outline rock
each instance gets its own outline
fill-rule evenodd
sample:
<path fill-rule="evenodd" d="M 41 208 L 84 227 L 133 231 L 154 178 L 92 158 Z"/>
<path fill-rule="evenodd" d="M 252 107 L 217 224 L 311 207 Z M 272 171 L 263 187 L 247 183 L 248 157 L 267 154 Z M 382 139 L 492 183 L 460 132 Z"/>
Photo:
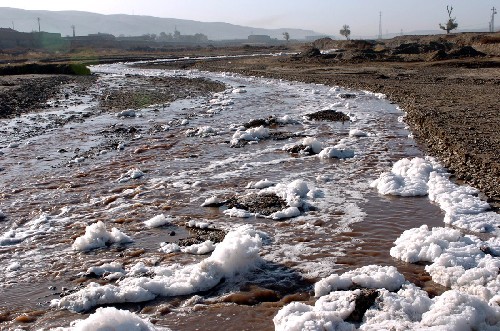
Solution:
<path fill-rule="evenodd" d="M 349 116 L 341 112 L 334 110 L 326 109 L 328 110 L 324 110 L 313 113 L 306 115 L 307 118 L 311 120 L 326 121 L 337 121 L 342 122 L 351 120 Z"/>
<path fill-rule="evenodd" d="M 378 290 L 372 289 L 361 289 L 361 293 L 356 297 L 355 304 L 355 308 L 353 312 L 347 317 L 346 321 L 356 323 L 361 323 L 363 319 L 365 313 L 374 303 L 379 294 Z"/>
<path fill-rule="evenodd" d="M 274 213 L 282 210 L 286 208 L 287 206 L 286 202 L 275 194 L 274 193 L 258 194 L 254 193 L 242 196 L 229 198 L 226 204 L 228 208 L 232 208 L 243 209 L 249 212 L 268 216 Z"/>

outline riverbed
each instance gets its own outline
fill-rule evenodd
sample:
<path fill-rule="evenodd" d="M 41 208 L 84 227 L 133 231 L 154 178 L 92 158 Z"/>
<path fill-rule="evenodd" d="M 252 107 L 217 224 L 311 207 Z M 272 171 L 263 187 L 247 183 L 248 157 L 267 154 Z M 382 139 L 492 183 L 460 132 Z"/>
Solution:
<path fill-rule="evenodd" d="M 172 330 L 274 330 L 273 317 L 288 302 L 297 301 L 314 304 L 313 284 L 326 277 L 369 265 L 392 266 L 431 296 L 440 295 L 446 288 L 432 281 L 423 264 L 408 264 L 390 256 L 389 252 L 395 240 L 406 230 L 424 225 L 443 226 L 444 212 L 425 196 L 410 198 L 380 194 L 370 184 L 400 160 L 424 157 L 404 122 L 405 112 L 380 94 L 323 85 L 201 71 L 140 69 L 121 64 L 109 64 L 91 68 L 98 78 L 90 93 L 78 101 L 61 97 L 58 109 L 1 121 L 0 126 L 7 134 L 1 136 L 2 196 L 0 230 L 1 292 L 0 305 L 5 327 L 31 329 L 68 326 L 71 321 L 84 318 L 104 303 L 94 298 L 83 304 L 70 295 L 89 288 L 92 281 L 107 286 L 172 275 L 186 278 L 178 290 L 129 295 L 105 304 L 134 312 Z M 107 87 L 126 86 L 127 80 L 141 77 L 203 78 L 224 83 L 226 90 L 204 97 L 192 97 L 137 109 L 99 111 L 96 97 Z M 228 203 L 231 199 L 249 196 L 251 200 L 262 194 L 277 195 L 286 205 L 283 209 L 265 214 L 238 208 Z M 192 280 L 193 268 L 209 261 L 218 268 L 210 279 Z M 348 120 L 318 119 L 311 115 L 322 112 L 348 115 Z M 221 239 L 204 240 L 206 234 L 218 233 Z M 222 239 L 229 232 L 235 240 Z M 169 284 L 173 288 L 179 285 L 172 280 Z M 186 244 L 188 238 L 198 239 Z"/>

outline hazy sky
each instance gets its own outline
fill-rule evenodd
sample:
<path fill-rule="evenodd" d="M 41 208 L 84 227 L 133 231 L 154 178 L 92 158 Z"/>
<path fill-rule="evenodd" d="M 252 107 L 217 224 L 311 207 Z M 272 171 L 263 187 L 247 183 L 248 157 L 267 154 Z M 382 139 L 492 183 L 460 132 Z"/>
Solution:
<path fill-rule="evenodd" d="M 77 10 L 108 14 L 129 14 L 186 19 L 209 22 L 224 22 L 254 27 L 271 28 L 302 28 L 336 36 L 344 23 L 350 25 L 353 37 L 357 35 L 377 35 L 379 30 L 379 12 L 382 12 L 382 33 L 410 32 L 416 30 L 427 30 L 438 29 L 438 23 L 445 23 L 447 19 L 446 5 L 452 5 L 454 9 L 452 16 L 456 17 L 461 30 L 483 28 L 487 29 L 492 7 L 500 8 L 500 0 L 138 0 L 25 0 L 0 0 L 0 7 L 10 7 L 26 9 L 53 10 Z M 500 28 L 500 16 L 496 15 L 496 29 Z"/>

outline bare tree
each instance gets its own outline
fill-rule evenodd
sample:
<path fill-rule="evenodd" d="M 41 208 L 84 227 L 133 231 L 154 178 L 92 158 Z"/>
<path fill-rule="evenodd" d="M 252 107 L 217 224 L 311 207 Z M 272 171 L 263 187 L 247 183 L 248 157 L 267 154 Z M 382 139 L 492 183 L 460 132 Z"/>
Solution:
<path fill-rule="evenodd" d="M 447 6 L 447 10 L 449 17 L 449 19 L 445 26 L 444 26 L 441 24 L 439 24 L 439 27 L 444 30 L 446 30 L 447 34 L 449 34 L 451 30 L 457 29 L 458 25 L 459 24 L 455 22 L 456 18 L 452 18 L 451 15 L 453 9 L 452 5 L 451 7 Z"/>
<path fill-rule="evenodd" d="M 349 25 L 347 25 L 345 24 L 340 31 L 340 34 L 345 37 L 346 37 L 347 40 L 349 40 L 351 32 Z"/>
<path fill-rule="evenodd" d="M 283 36 L 287 43 L 289 41 L 290 37 L 289 33 L 288 32 L 284 32 L 283 35 Z"/>

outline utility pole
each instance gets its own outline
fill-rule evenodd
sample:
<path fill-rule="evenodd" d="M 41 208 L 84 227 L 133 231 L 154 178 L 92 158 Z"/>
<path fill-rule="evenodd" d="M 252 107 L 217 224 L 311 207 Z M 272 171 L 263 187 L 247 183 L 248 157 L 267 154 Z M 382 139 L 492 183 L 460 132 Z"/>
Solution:
<path fill-rule="evenodd" d="M 495 32 L 494 25 L 494 15 L 497 14 L 496 8 L 494 7 L 490 10 L 492 10 L 491 19 L 490 23 L 489 24 L 490 31 L 488 32 Z"/>
<path fill-rule="evenodd" d="M 37 17 L 38 25 L 38 31 L 41 32 L 40 25 L 40 19 L 41 18 Z"/>
<path fill-rule="evenodd" d="M 73 37 L 75 37 L 75 25 L 73 25 L 71 26 L 73 33 Z"/>
<path fill-rule="evenodd" d="M 382 13 L 380 10 L 379 15 L 379 30 L 378 39 L 382 39 Z"/>

